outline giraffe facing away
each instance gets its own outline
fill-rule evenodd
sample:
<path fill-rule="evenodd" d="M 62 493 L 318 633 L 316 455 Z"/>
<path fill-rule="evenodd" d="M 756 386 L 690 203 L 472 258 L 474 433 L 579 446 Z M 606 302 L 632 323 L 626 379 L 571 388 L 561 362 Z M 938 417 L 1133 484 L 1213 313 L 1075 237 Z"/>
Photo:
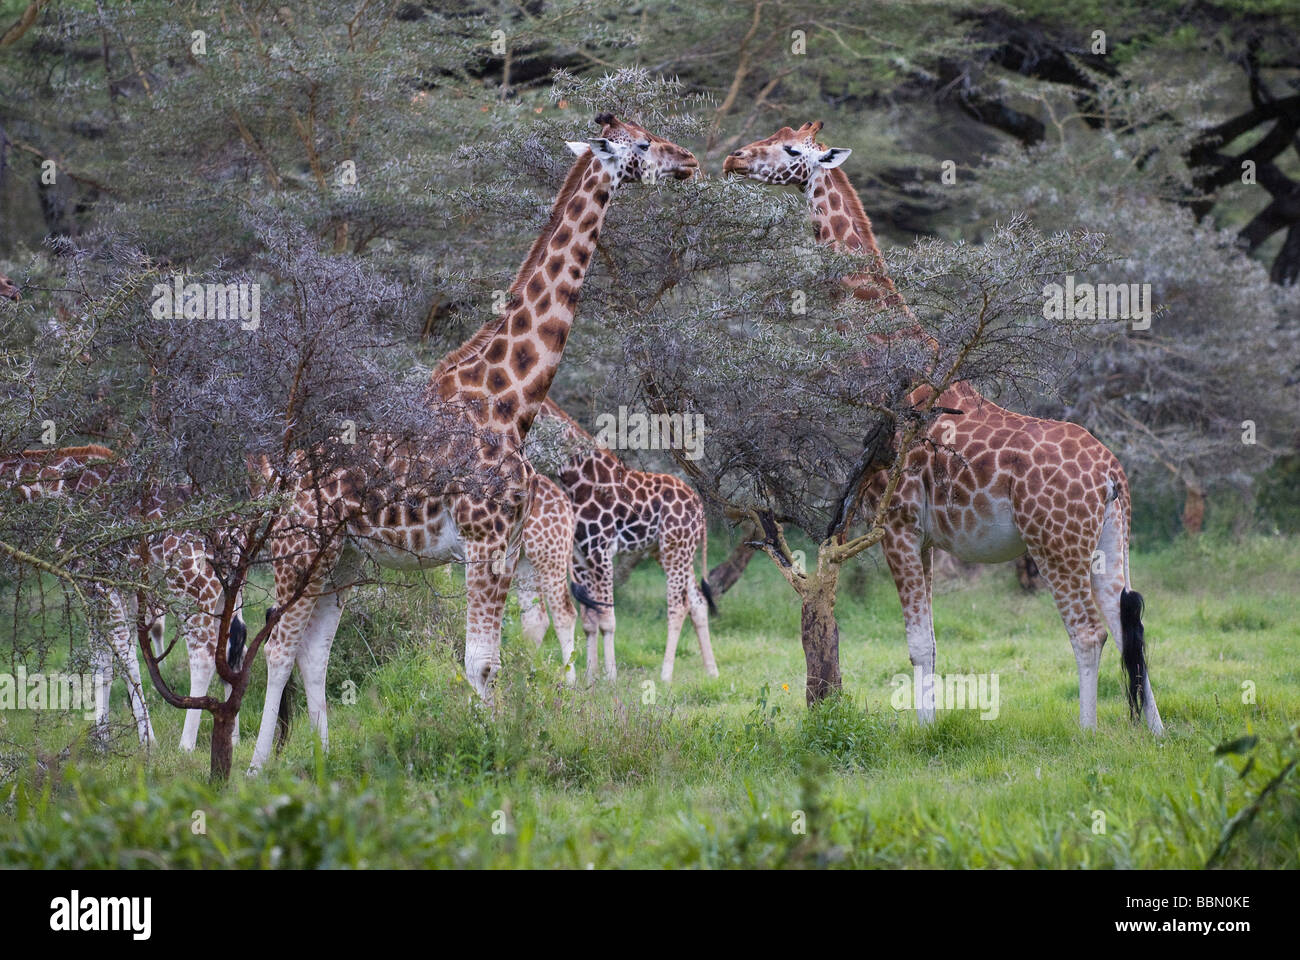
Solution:
<path fill-rule="evenodd" d="M 514 580 L 520 611 L 522 633 L 538 648 L 542 646 L 549 620 L 554 627 L 560 645 L 566 680 L 570 685 L 576 682 L 574 652 L 577 615 L 570 593 L 586 608 L 598 611 L 602 608 L 577 579 L 574 564 L 574 551 L 576 520 L 573 504 L 557 484 L 542 474 L 534 473 L 530 511 L 524 525 L 521 555 Z"/>
<path fill-rule="evenodd" d="M 615 621 L 613 590 L 614 557 L 619 553 L 653 552 L 667 576 L 667 643 L 661 671 L 662 682 L 671 682 L 677 645 L 688 613 L 696 633 L 706 674 L 716 678 L 718 671 L 711 646 L 708 618 L 713 603 L 706 580 L 695 581 L 694 560 L 697 549 L 701 550 L 703 568 L 707 572 L 707 529 L 703 503 L 697 491 L 673 475 L 630 470 L 548 397 L 540 415 L 559 420 L 564 431 L 581 449 L 571 455 L 559 471 L 559 483 L 572 501 L 578 522 L 573 548 L 578 559 L 575 576 L 597 604 L 584 606 L 583 623 L 587 641 L 587 682 L 594 682 L 598 661 L 597 636 L 603 639 L 606 678 L 614 680 L 617 676 L 614 643 Z"/>
<path fill-rule="evenodd" d="M 905 471 L 886 518 L 882 547 L 900 596 L 910 657 L 920 681 L 916 711 L 921 722 L 932 721 L 936 650 L 932 613 L 931 554 L 935 545 L 968 562 L 997 563 L 1028 553 L 1048 581 L 1075 654 L 1080 684 L 1080 724 L 1087 729 L 1096 726 L 1098 671 L 1108 629 L 1119 645 L 1131 713 L 1144 716 L 1152 733 L 1164 733 L 1149 679 L 1141 618 L 1143 600 L 1131 585 L 1129 565 L 1130 490 L 1124 469 L 1111 451 L 1079 425 L 1024 416 L 1002 408 L 982 396 L 971 383 L 959 381 L 942 393 L 938 405 L 963 412 L 935 419 L 924 441 L 907 454 Z M 863 271 L 843 279 L 859 299 L 907 308 L 888 273 L 861 200 L 840 167 L 851 151 L 818 143 L 821 121 L 788 128 L 729 154 L 723 170 L 762 182 L 797 186 L 805 193 L 817 240 L 839 251 L 860 253 L 867 261 Z M 885 471 L 871 478 L 867 496 L 877 499 L 885 489 Z M 927 399 L 924 386 L 909 398 L 915 404 Z M 910 335 L 925 336 L 917 326 Z"/>
<path fill-rule="evenodd" d="M 551 386 L 568 339 L 578 298 L 609 205 L 619 186 L 630 181 L 691 177 L 699 167 L 691 152 L 611 114 L 600 114 L 601 136 L 568 144 L 576 157 L 543 228 L 521 266 L 504 309 L 435 367 L 427 389 L 431 407 L 464 428 L 453 440 L 401 441 L 376 436 L 368 441 L 372 459 L 392 476 L 392 498 L 377 503 L 353 470 L 315 479 L 305 471 L 291 472 L 292 501 L 270 539 L 275 571 L 276 607 L 283 611 L 267 644 L 267 699 L 251 768 L 260 769 L 272 750 L 280 696 L 295 662 L 303 678 L 310 720 L 324 744 L 329 743 L 325 699 L 325 669 L 348 587 L 356 580 L 356 562 L 364 552 L 385 567 L 427 567 L 456 561 L 466 566 L 467 608 L 465 671 L 473 690 L 490 705 L 494 678 L 499 668 L 502 614 L 530 507 L 533 471 L 523 454 L 523 442 Z M 457 485 L 431 485 L 420 481 L 429 468 L 467 455 L 473 479 L 491 484 L 490 494 Z M 293 598 L 305 581 L 308 591 L 295 602 Z"/>
<path fill-rule="evenodd" d="M 203 538 L 190 531 L 171 531 L 150 538 L 148 572 L 162 576 L 171 597 L 185 601 L 180 629 L 189 656 L 190 696 L 205 696 L 216 672 L 216 651 L 226 594 L 210 563 Z M 97 445 L 50 449 L 26 450 L 18 454 L 0 457 L 0 478 L 18 498 L 28 501 L 41 497 L 94 496 L 107 484 L 127 479 L 126 466 L 110 449 Z M 92 587 L 92 601 L 102 606 L 106 638 L 91 643 L 92 669 L 95 676 L 95 729 L 102 732 L 106 728 L 114 664 L 124 673 L 128 696 L 141 744 L 151 745 L 157 741 L 144 697 L 135 634 L 136 597 L 114 587 Z M 166 494 L 159 490 L 149 490 L 141 507 L 141 519 L 159 522 L 187 491 L 180 487 Z M 227 639 L 227 661 L 238 670 L 246 637 L 239 596 Z M 180 744 L 182 751 L 194 750 L 203 710 L 187 709 Z M 161 652 L 165 631 L 165 616 L 160 609 L 151 613 L 150 636 L 155 652 Z M 236 718 L 232 738 L 238 743 L 239 726 Z M 131 551 L 132 566 L 138 568 L 139 562 Z"/>

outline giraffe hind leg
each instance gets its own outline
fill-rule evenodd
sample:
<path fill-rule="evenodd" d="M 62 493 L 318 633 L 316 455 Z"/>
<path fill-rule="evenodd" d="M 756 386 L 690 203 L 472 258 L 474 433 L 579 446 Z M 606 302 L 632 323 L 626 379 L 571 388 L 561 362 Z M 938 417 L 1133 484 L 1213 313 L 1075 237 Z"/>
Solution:
<path fill-rule="evenodd" d="M 1077 553 L 1066 555 L 1036 554 L 1031 546 L 1031 555 L 1050 586 L 1056 604 L 1075 654 L 1079 679 L 1079 724 L 1086 729 L 1095 729 L 1097 720 L 1097 698 L 1099 665 L 1106 634 L 1095 603 L 1088 559 Z"/>
<path fill-rule="evenodd" d="M 1143 601 L 1141 595 L 1128 586 L 1127 551 L 1117 500 L 1108 504 L 1098 547 L 1091 562 L 1091 583 L 1094 600 L 1111 635 L 1119 645 L 1122 664 L 1126 675 L 1128 695 L 1131 713 L 1145 716 L 1149 729 L 1157 735 L 1163 733 L 1163 726 L 1152 690 L 1146 660 L 1143 625 L 1141 619 Z"/>

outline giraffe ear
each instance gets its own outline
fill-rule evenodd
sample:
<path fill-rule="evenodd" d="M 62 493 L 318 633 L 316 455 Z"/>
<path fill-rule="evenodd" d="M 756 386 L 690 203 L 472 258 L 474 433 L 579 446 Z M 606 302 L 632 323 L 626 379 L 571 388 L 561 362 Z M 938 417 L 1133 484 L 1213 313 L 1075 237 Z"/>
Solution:
<path fill-rule="evenodd" d="M 613 160 L 617 157 L 617 153 L 608 139 L 604 138 L 589 138 L 587 142 L 593 154 L 599 159 L 608 161 Z"/>
<path fill-rule="evenodd" d="M 820 156 L 817 161 L 820 166 L 827 169 L 840 166 L 849 156 L 852 151 L 848 148 L 832 148 Z"/>
<path fill-rule="evenodd" d="M 584 141 L 566 141 L 568 148 L 572 151 L 574 155 L 580 157 L 587 153 L 590 148 L 589 144 Z"/>

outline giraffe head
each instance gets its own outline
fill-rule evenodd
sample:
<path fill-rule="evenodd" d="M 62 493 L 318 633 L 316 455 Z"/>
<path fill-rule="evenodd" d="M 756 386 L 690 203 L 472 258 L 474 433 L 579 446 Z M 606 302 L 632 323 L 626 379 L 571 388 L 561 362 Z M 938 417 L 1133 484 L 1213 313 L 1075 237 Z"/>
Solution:
<path fill-rule="evenodd" d="M 568 143 L 570 149 L 580 157 L 589 151 L 608 172 L 614 184 L 637 180 L 653 181 L 658 178 L 671 177 L 680 180 L 689 179 L 698 169 L 698 162 L 691 152 L 665 139 L 656 136 L 631 121 L 621 120 L 609 113 L 600 113 L 595 118 L 595 122 L 603 126 L 601 136 Z"/>
<path fill-rule="evenodd" d="M 816 141 L 816 136 L 823 126 L 821 121 L 806 123 L 797 130 L 785 127 L 769 137 L 752 143 L 733 152 L 724 160 L 723 173 L 734 173 L 760 182 L 803 187 L 822 172 L 838 166 L 852 153 L 848 148 L 828 148 Z"/>
<path fill-rule="evenodd" d="M 20 291 L 7 276 L 0 274 L 0 298 L 8 299 L 18 301 L 21 299 Z"/>

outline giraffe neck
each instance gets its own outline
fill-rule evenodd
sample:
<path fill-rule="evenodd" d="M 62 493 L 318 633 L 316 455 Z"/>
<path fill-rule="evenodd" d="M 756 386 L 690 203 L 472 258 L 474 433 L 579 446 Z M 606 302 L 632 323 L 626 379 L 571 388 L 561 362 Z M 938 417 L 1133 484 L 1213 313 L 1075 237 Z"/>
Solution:
<path fill-rule="evenodd" d="M 0 458 L 0 475 L 22 499 L 29 501 L 44 497 L 53 497 L 90 492 L 108 481 L 117 465 L 116 455 L 110 449 L 97 445 L 90 446 L 30 450 Z"/>
<path fill-rule="evenodd" d="M 814 173 L 805 186 L 805 193 L 817 240 L 839 252 L 858 253 L 868 260 L 867 270 L 842 278 L 845 285 L 850 287 L 855 297 L 865 301 L 879 301 L 888 306 L 901 306 L 910 318 L 911 313 L 887 271 L 869 219 L 856 192 L 841 169 L 835 168 Z"/>
<path fill-rule="evenodd" d="M 920 339 L 936 357 L 940 348 L 938 342 L 917 323 L 913 314 L 889 275 L 870 222 L 857 193 L 841 168 L 816 171 L 806 184 L 805 191 L 816 238 L 836 251 L 859 253 L 867 259 L 867 270 L 841 278 L 842 282 L 851 289 L 856 299 L 900 308 L 912 325 L 890 334 L 888 338 Z M 979 396 L 971 384 L 962 384 L 963 399 Z"/>
<path fill-rule="evenodd" d="M 510 290 L 510 297 L 502 314 L 488 321 L 468 342 L 444 359 L 431 377 L 431 392 L 442 399 L 460 402 L 475 421 L 521 445 L 549 390 L 570 332 L 579 295 L 615 185 L 609 171 L 588 152 L 574 163 L 554 204 L 549 221 L 533 245 Z"/>

